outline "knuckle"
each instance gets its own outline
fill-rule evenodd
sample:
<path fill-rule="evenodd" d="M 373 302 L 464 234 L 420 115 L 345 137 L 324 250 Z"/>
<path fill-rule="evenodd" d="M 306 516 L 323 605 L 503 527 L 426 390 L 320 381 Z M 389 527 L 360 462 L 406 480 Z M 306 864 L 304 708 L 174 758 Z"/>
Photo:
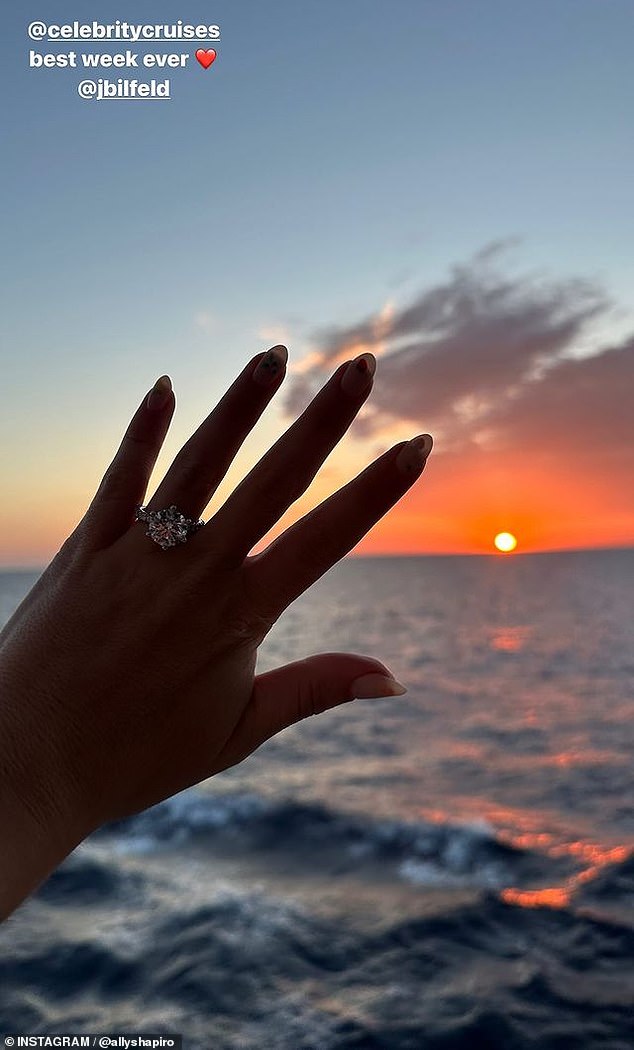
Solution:
<path fill-rule="evenodd" d="M 229 646 L 238 645 L 259 646 L 271 629 L 275 621 L 268 611 L 259 606 L 252 588 L 248 586 L 242 572 L 236 581 L 231 594 L 227 594 L 221 615 L 222 625 L 222 634 Z"/>
<path fill-rule="evenodd" d="M 201 461 L 190 456 L 185 456 L 174 462 L 174 473 L 177 479 L 177 486 L 179 491 L 186 492 L 189 497 L 205 506 L 220 480 L 217 475 L 217 471 L 211 471 L 205 468 Z"/>
<path fill-rule="evenodd" d="M 131 425 L 125 435 L 123 443 L 124 449 L 145 450 L 150 451 L 153 447 L 153 443 L 141 429 Z"/>
<path fill-rule="evenodd" d="M 201 467 L 200 462 L 189 455 L 182 455 L 175 460 L 174 465 L 174 472 L 178 475 L 179 483 L 187 487 L 200 481 Z"/>
<path fill-rule="evenodd" d="M 275 468 L 271 467 L 262 472 L 258 480 L 255 496 L 255 500 L 258 505 L 276 512 L 293 504 L 304 492 L 312 479 L 305 471 L 301 471 L 292 464 L 287 464 L 283 469 L 279 467 Z"/>
<path fill-rule="evenodd" d="M 297 694 L 297 707 L 296 712 L 298 721 L 318 714 L 320 710 L 320 691 L 318 682 L 313 676 L 307 676 L 300 679 Z"/>
<path fill-rule="evenodd" d="M 99 487 L 98 494 L 99 499 L 103 501 L 116 501 L 120 500 L 126 496 L 129 489 L 129 473 L 123 469 L 120 465 L 115 463 L 106 472 Z"/>
<path fill-rule="evenodd" d="M 274 621 L 265 615 L 251 610 L 250 611 L 235 615 L 232 620 L 230 630 L 231 635 L 239 641 L 245 641 L 254 642 L 258 645 L 262 642 L 273 626 Z"/>

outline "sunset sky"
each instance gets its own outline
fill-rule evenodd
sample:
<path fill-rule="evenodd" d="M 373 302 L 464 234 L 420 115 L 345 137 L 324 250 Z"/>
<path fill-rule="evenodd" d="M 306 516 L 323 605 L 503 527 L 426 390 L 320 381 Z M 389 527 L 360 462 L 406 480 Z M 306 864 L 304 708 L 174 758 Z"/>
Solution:
<path fill-rule="evenodd" d="M 289 374 L 208 510 L 208 515 L 302 408 L 339 362 L 365 349 L 376 353 L 378 364 L 373 397 L 303 499 L 281 521 L 283 527 L 350 478 L 395 441 L 429 430 L 436 442 L 424 478 L 358 547 L 355 553 L 492 552 L 495 533 L 514 532 L 519 551 L 634 545 L 634 383 L 634 143 L 632 132 L 634 8 L 630 0 L 509 0 L 277 1 L 91 3 L 28 2 L 4 12 L 3 66 L 12 97 L 5 111 L 2 208 L 3 250 L 3 337 L 0 397 L 0 566 L 42 567 L 80 519 L 142 395 L 164 371 L 174 383 L 178 407 L 154 480 L 252 355 L 279 341 L 290 348 Z M 171 102 L 83 102 L 76 93 L 80 70 L 28 68 L 30 49 L 59 54 L 66 47 L 27 40 L 27 22 L 125 18 L 139 22 L 219 23 L 221 34 L 213 67 L 172 71 Z M 112 44 L 84 49 L 165 53 L 169 46 Z"/>

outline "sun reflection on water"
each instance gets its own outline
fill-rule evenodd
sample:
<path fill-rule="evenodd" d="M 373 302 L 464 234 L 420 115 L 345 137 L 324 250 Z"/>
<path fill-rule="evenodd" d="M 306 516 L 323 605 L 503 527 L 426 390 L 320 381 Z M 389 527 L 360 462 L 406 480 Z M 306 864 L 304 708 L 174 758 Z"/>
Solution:
<path fill-rule="evenodd" d="M 500 842 L 521 850 L 535 850 L 554 858 L 573 858 L 584 866 L 581 870 L 565 878 L 560 885 L 530 889 L 508 887 L 499 891 L 500 898 L 508 903 L 527 908 L 547 907 L 562 908 L 570 905 L 576 891 L 582 886 L 595 880 L 606 867 L 626 861 L 634 852 L 634 846 L 628 845 L 607 846 L 590 841 L 560 839 L 555 833 L 546 831 L 539 827 L 540 816 L 537 812 L 530 814 L 496 805 L 479 798 L 478 807 L 484 815 L 484 823 L 489 824 Z M 439 809 L 425 810 L 420 813 L 425 819 L 434 823 L 455 823 L 455 813 Z M 515 829 L 523 822 L 525 827 L 519 831 Z"/>
<path fill-rule="evenodd" d="M 510 887 L 500 891 L 501 900 L 526 908 L 544 907 L 559 908 L 569 905 L 576 890 L 582 885 L 595 879 L 605 867 L 625 861 L 633 851 L 629 847 L 623 846 L 608 848 L 580 842 L 571 842 L 547 851 L 553 856 L 571 855 L 582 856 L 586 862 L 592 857 L 593 862 L 586 868 L 565 880 L 562 886 L 545 888 L 534 890 L 526 890 Z"/>
<path fill-rule="evenodd" d="M 523 650 L 532 630 L 527 626 L 507 626 L 493 627 L 489 641 L 489 645 L 491 649 L 504 652 L 517 652 Z"/>

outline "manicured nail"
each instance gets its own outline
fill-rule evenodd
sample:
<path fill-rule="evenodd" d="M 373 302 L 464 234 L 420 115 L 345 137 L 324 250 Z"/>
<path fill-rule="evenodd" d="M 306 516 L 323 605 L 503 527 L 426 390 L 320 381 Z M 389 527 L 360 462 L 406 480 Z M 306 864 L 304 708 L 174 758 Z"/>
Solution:
<path fill-rule="evenodd" d="M 375 673 L 371 673 L 360 677 L 352 682 L 351 689 L 354 699 L 379 698 L 404 695 L 407 691 L 406 687 L 391 676 Z"/>
<path fill-rule="evenodd" d="M 260 361 L 254 371 L 253 378 L 257 383 L 263 386 L 267 386 L 273 383 L 277 377 L 284 368 L 288 359 L 288 351 L 286 347 L 282 345 L 277 345 L 269 350 Z"/>
<path fill-rule="evenodd" d="M 399 471 L 406 475 L 415 475 L 421 472 L 432 449 L 433 445 L 433 440 L 430 434 L 423 434 L 415 437 L 408 442 L 400 451 L 396 459 L 396 465 Z"/>
<path fill-rule="evenodd" d="M 169 376 L 165 375 L 159 378 L 150 392 L 147 399 L 147 407 L 152 410 L 159 410 L 165 407 L 172 391 L 172 385 Z"/>
<path fill-rule="evenodd" d="M 341 379 L 341 389 L 350 396 L 355 397 L 366 391 L 376 371 L 376 360 L 373 354 L 367 352 L 360 355 L 350 362 Z"/>

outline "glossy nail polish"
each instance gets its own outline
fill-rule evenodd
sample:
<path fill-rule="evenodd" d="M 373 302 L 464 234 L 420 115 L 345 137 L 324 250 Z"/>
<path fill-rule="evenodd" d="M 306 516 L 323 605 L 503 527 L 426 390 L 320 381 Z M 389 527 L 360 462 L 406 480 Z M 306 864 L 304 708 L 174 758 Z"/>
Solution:
<path fill-rule="evenodd" d="M 349 363 L 341 379 L 341 389 L 351 397 L 358 397 L 368 389 L 376 370 L 376 360 L 373 354 L 366 352 L 357 357 Z"/>
<path fill-rule="evenodd" d="M 253 372 L 253 378 L 255 382 L 263 386 L 269 386 L 274 382 L 283 370 L 288 360 L 288 351 L 286 347 L 282 345 L 277 345 L 269 350 L 260 361 Z"/>
<path fill-rule="evenodd" d="M 164 375 L 157 380 L 149 394 L 147 400 L 147 408 L 154 411 L 164 408 L 168 401 L 172 390 L 172 385 L 169 376 Z"/>
<path fill-rule="evenodd" d="M 415 437 L 403 446 L 396 459 L 396 464 L 398 471 L 406 475 L 416 475 L 420 473 L 424 467 L 427 459 L 433 447 L 433 440 L 430 434 L 423 434 Z"/>
<path fill-rule="evenodd" d="M 393 677 L 378 673 L 371 673 L 361 676 L 352 682 L 351 691 L 354 698 L 359 699 L 381 698 L 406 694 L 407 689 Z"/>

